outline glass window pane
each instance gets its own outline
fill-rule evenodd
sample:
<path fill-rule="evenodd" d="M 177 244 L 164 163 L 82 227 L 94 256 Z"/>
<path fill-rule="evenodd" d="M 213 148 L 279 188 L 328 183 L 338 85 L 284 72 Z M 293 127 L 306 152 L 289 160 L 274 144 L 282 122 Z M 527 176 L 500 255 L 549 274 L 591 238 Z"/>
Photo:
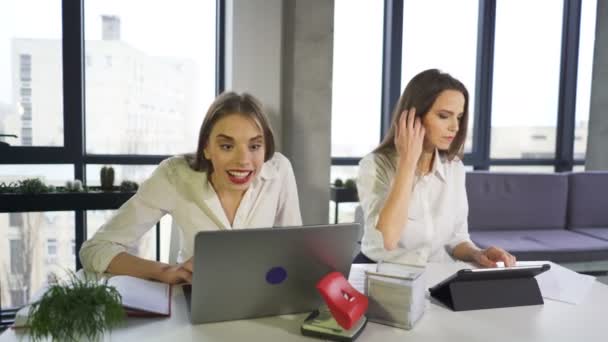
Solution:
<path fill-rule="evenodd" d="M 497 3 L 492 108 L 491 158 L 553 158 L 555 154 L 555 137 L 557 117 L 561 47 L 563 2 L 551 0 L 524 1 L 513 1 L 499 0 Z M 541 17 L 543 24 L 538 24 Z"/>
<path fill-rule="evenodd" d="M 511 172 L 532 173 L 554 173 L 554 166 L 490 166 L 490 171 L 503 172 Z"/>
<path fill-rule="evenodd" d="M 122 181 L 127 180 L 134 181 L 141 185 L 141 183 L 149 177 L 157 167 L 157 165 L 107 165 L 113 167 L 115 176 L 114 186 L 119 186 Z M 87 185 L 92 186 L 101 186 L 101 175 L 100 177 L 101 168 L 106 165 L 92 164 L 86 165 L 87 179 Z"/>
<path fill-rule="evenodd" d="M 344 182 L 349 179 L 352 179 L 356 181 L 358 170 L 358 165 L 356 166 L 332 166 L 330 170 L 330 183 L 333 184 L 336 179 L 339 178 Z M 359 202 L 353 203 L 342 202 L 338 204 L 338 223 L 354 222 L 354 218 L 355 210 Z M 336 203 L 330 200 L 329 207 L 329 223 L 335 223 L 335 213 Z"/>
<path fill-rule="evenodd" d="M 64 146 L 63 127 L 62 60 L 61 48 L 62 42 L 61 0 L 11 0 L 0 5 L 0 75 L 4 75 L 0 80 L 0 134 L 12 134 L 18 137 L 0 137 L 0 142 L 5 142 L 13 146 Z"/>
<path fill-rule="evenodd" d="M 75 257 L 72 252 L 75 229 L 74 225 L 75 219 L 73 212 L 28 212 L 26 213 L 0 213 L 0 259 L 7 262 L 0 262 L 0 292 L 2 309 L 22 306 L 29 301 L 30 297 L 37 291 L 51 278 L 64 276 L 67 270 L 75 270 Z M 19 219 L 9 217 L 19 215 Z"/>
<path fill-rule="evenodd" d="M 575 165 L 574 164 L 572 172 L 573 171 L 574 172 L 584 172 L 585 170 L 585 165 Z"/>
<path fill-rule="evenodd" d="M 464 84 L 469 92 L 469 124 L 465 146 L 465 151 L 470 152 L 472 148 L 472 133 L 475 90 L 478 8 L 478 1 L 423 0 L 405 0 L 403 16 L 402 73 L 402 90 L 416 74 L 426 69 L 437 68 L 454 76 Z"/>
<path fill-rule="evenodd" d="M 174 154 L 195 151 L 200 126 L 206 109 L 215 97 L 215 76 L 216 0 L 181 0 L 169 2 L 147 2 L 143 12 L 140 1 L 98 0 L 86 0 L 85 4 L 86 104 L 86 148 L 88 153 L 101 154 Z"/>
<path fill-rule="evenodd" d="M 156 242 L 155 225 L 149 229 L 133 247 L 129 251 L 131 254 L 151 260 L 156 260 Z M 116 210 L 98 210 L 94 211 L 87 211 L 86 218 L 87 216 L 87 238 L 91 238 L 97 230 L 115 214 Z"/>
<path fill-rule="evenodd" d="M 46 185 L 64 186 L 67 180 L 73 180 L 74 174 L 74 167 L 71 165 L 61 164 L 63 165 L 40 165 L 36 164 L 18 165 L 7 164 L 5 165 L 0 165 L 0 184 L 10 185 L 10 183 L 29 178 L 40 178 Z"/>
<path fill-rule="evenodd" d="M 587 143 L 589 115 L 590 111 L 590 104 L 591 88 L 595 35 L 597 0 L 585 0 L 582 3 L 579 49 L 577 83 L 576 114 L 574 149 L 574 159 L 585 159 Z"/>
<path fill-rule="evenodd" d="M 331 155 L 335 157 L 360 157 L 370 152 L 380 142 L 381 102 L 383 19 L 384 6 L 382 1 L 356 0 L 336 0 L 334 11 L 334 35 L 332 97 L 332 138 Z"/>

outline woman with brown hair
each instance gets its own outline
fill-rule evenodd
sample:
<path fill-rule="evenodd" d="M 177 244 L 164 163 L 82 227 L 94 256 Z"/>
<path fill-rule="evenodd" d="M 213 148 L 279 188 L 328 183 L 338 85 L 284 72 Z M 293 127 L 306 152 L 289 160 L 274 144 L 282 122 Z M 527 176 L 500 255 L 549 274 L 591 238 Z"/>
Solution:
<path fill-rule="evenodd" d="M 191 281 L 194 237 L 199 230 L 222 230 L 301 225 L 301 217 L 295 178 L 291 165 L 287 158 L 275 151 L 274 137 L 266 116 L 260 103 L 252 95 L 229 92 L 218 96 L 209 109 L 200 129 L 197 151 L 194 155 L 177 156 L 164 160 L 149 178 L 142 184 L 137 193 L 118 210 L 115 215 L 98 230 L 92 238 L 84 243 L 79 253 L 84 269 L 115 274 L 124 274 L 173 284 Z M 187 261 L 177 265 L 170 265 L 137 257 L 127 252 L 164 214 L 170 214 L 180 230 L 182 244 L 178 259 Z"/>
<path fill-rule="evenodd" d="M 469 101 L 468 91 L 462 83 L 448 74 L 431 68 L 416 75 L 409 83 L 394 109 L 391 128 L 379 146 L 361 160 L 357 182 L 359 196 L 365 218 L 365 227 L 361 251 L 369 258 L 376 261 L 383 260 L 422 265 L 432 261 L 443 262 L 455 259 L 474 262 L 482 266 L 494 267 L 497 261 L 503 261 L 507 267 L 515 264 L 515 257 L 497 246 L 481 250 L 470 240 L 467 221 L 468 209 L 465 185 L 465 171 L 461 158 L 466 135 Z"/>

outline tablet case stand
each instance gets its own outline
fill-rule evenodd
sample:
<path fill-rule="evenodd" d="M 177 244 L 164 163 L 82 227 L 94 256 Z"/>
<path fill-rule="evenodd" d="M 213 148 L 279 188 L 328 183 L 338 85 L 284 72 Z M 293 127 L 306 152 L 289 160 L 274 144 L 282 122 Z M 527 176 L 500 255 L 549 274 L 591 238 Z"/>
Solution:
<path fill-rule="evenodd" d="M 430 292 L 432 296 L 455 311 L 459 311 L 483 309 L 533 305 L 544 304 L 542 296 L 536 280 L 533 276 L 528 278 L 505 279 L 470 280 L 451 281 Z"/>

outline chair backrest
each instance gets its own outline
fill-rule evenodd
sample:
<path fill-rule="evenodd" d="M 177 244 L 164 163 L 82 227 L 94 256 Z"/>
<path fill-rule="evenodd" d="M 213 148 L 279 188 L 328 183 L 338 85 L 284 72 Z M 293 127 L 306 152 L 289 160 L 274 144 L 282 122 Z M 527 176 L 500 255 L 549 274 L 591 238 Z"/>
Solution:
<path fill-rule="evenodd" d="M 561 174 L 557 173 L 549 174 L 503 173 L 475 171 L 466 173 L 466 184 L 469 207 L 469 214 L 468 221 L 470 230 L 500 230 L 523 229 L 565 229 L 568 194 L 568 174 Z"/>
<path fill-rule="evenodd" d="M 568 213 L 568 228 L 590 228 L 599 227 L 608 228 L 608 171 L 590 171 L 588 172 L 582 172 L 570 173 L 569 178 Z"/>

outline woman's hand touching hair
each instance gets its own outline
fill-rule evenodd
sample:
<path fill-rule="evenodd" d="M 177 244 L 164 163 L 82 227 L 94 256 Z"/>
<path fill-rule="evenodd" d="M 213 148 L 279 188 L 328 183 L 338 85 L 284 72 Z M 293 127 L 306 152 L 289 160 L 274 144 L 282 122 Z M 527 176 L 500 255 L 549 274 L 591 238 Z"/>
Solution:
<path fill-rule="evenodd" d="M 394 140 L 395 148 L 401 159 L 411 165 L 416 165 L 422 153 L 425 131 L 420 118 L 416 116 L 416 108 L 412 108 L 407 111 L 402 112 L 398 122 L 395 128 L 395 136 Z"/>

